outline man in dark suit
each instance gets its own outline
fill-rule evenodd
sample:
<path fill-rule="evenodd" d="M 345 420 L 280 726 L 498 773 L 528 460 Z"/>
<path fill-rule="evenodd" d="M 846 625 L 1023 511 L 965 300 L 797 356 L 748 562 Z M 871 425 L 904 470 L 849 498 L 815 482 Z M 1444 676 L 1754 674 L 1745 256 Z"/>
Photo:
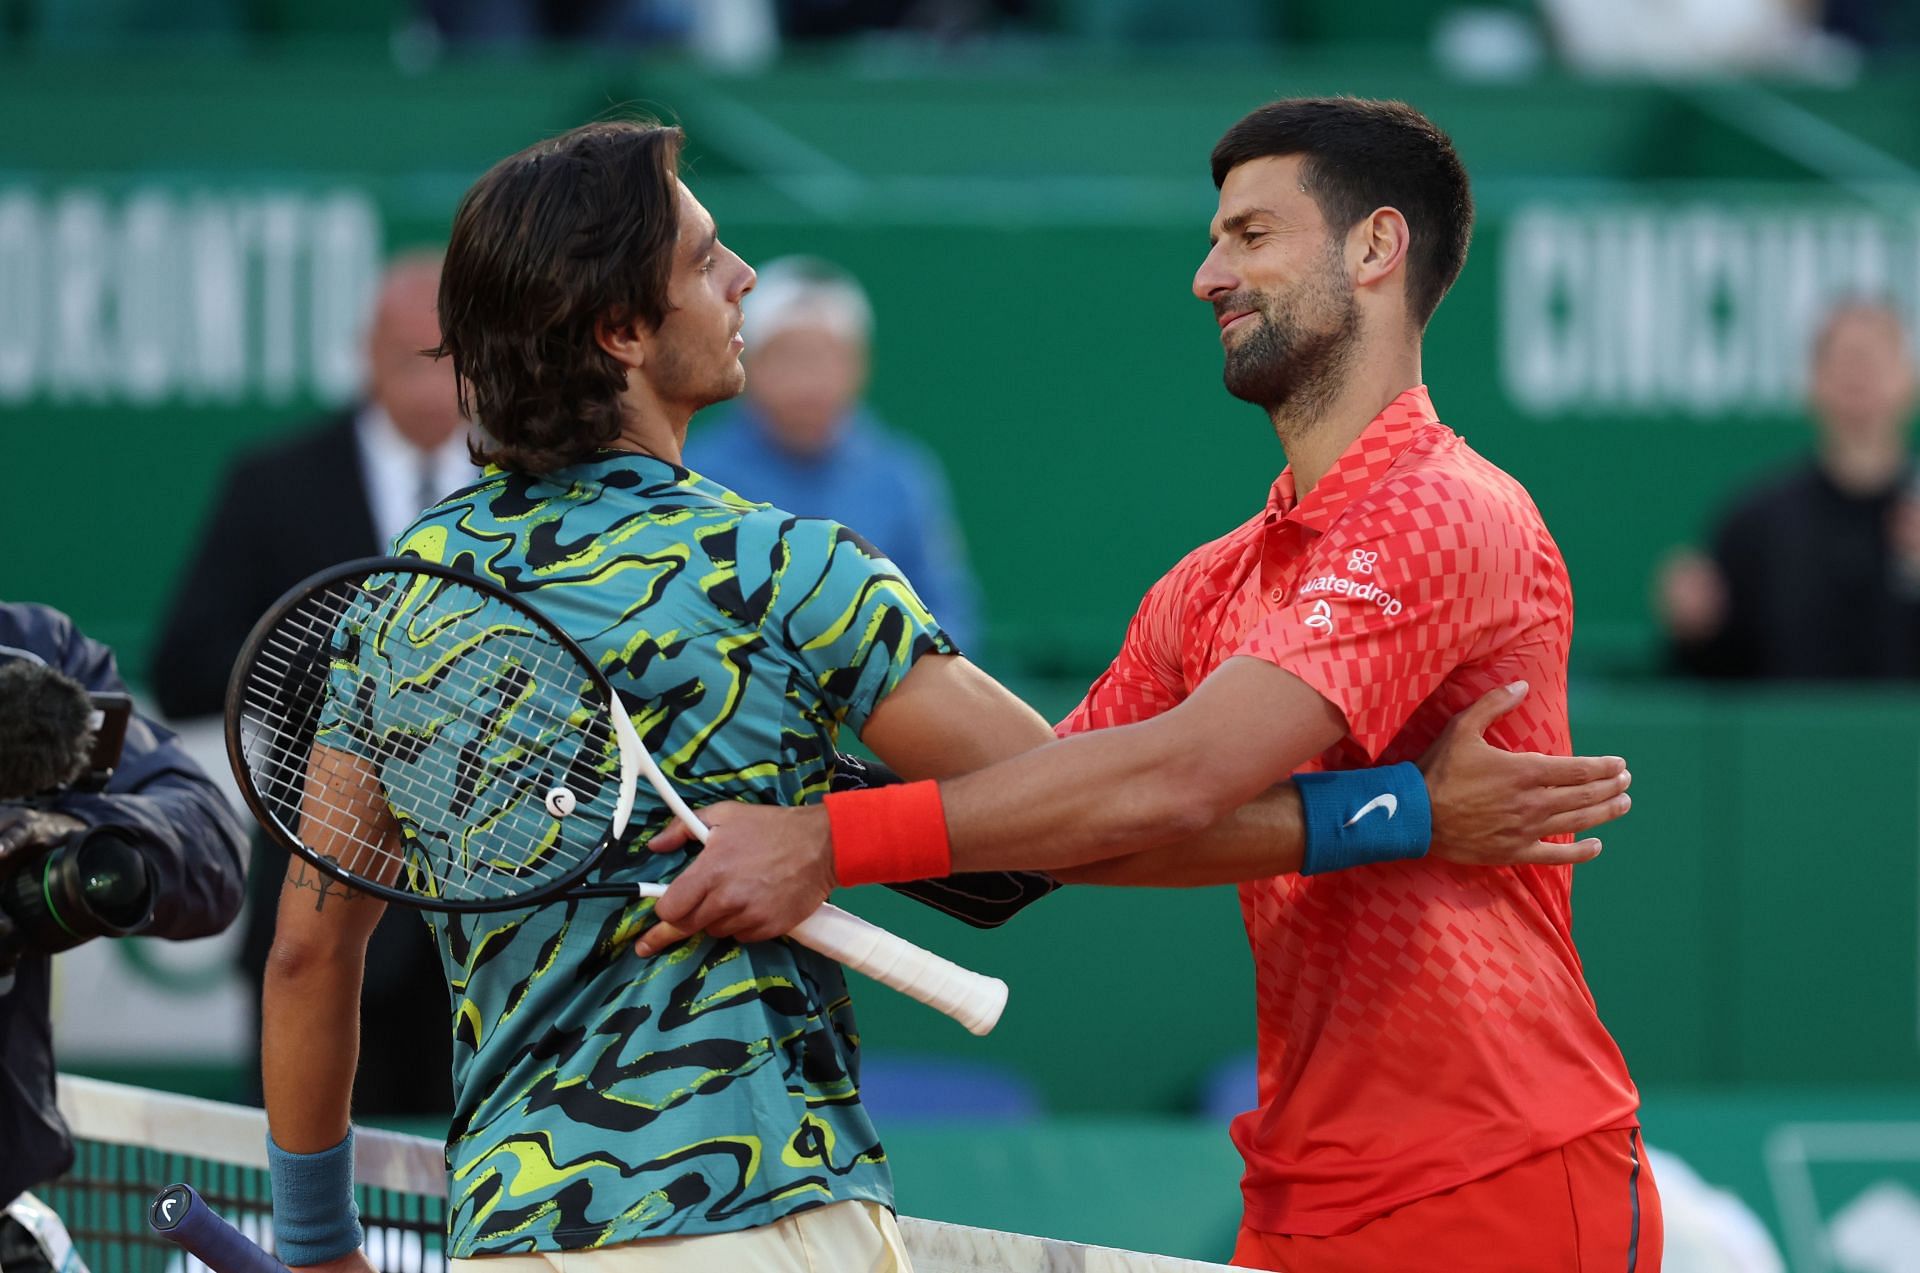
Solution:
<path fill-rule="evenodd" d="M 438 255 L 398 258 L 384 275 L 367 333 L 367 397 L 355 407 L 242 454 L 229 470 L 162 628 L 151 663 L 153 689 L 161 709 L 176 720 L 222 712 L 228 674 L 249 630 L 274 600 L 305 576 L 347 559 L 381 553 L 422 508 L 474 478 L 450 364 L 422 354 L 440 343 L 436 306 L 440 267 Z M 365 1114 L 424 1115 L 449 1111 L 451 1042 L 445 1028 L 447 987 L 424 926 L 416 916 L 394 909 L 374 933 L 362 1001 L 369 1028 L 356 1090 L 358 1108 Z M 255 836 L 241 964 L 257 992 L 271 941 L 275 904 L 288 855 L 261 835 Z"/>
<path fill-rule="evenodd" d="M 1814 339 L 1807 391 L 1817 437 L 1811 457 L 1742 491 L 1721 516 L 1708 551 L 1683 550 L 1671 556 L 1658 580 L 1657 598 L 1673 671 L 1704 678 L 1788 681 L 1920 680 L 1920 468 L 1911 439 L 1920 382 L 1909 332 L 1901 313 L 1881 301 L 1848 300 L 1830 311 Z"/>

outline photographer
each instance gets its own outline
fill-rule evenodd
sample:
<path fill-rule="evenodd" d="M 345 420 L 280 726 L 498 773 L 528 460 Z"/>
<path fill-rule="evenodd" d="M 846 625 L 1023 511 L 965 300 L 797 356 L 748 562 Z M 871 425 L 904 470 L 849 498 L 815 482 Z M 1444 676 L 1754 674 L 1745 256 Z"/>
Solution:
<path fill-rule="evenodd" d="M 50 1010 L 51 954 L 97 936 L 143 935 L 182 940 L 216 933 L 236 918 L 242 898 L 242 832 L 224 798 L 168 732 L 131 713 L 110 649 L 83 636 L 64 614 L 42 606 L 0 603 L 0 1209 L 26 1189 L 61 1173 L 72 1163 L 71 1141 L 56 1108 Z M 0 1221 L 0 1263 L 20 1235 Z M 113 756 L 114 737 L 124 725 L 124 738 Z"/>

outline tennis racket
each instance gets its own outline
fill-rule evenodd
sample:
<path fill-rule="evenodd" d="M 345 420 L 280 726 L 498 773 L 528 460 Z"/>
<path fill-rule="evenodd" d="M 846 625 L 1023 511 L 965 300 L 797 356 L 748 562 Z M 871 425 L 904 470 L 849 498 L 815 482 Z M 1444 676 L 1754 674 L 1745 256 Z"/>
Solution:
<path fill-rule="evenodd" d="M 286 1265 L 252 1241 L 208 1205 L 191 1186 L 179 1182 L 162 1190 L 149 1206 L 148 1221 L 153 1230 L 205 1264 L 214 1273 L 289 1273 Z"/>
<path fill-rule="evenodd" d="M 422 559 L 360 559 L 319 573 L 293 588 L 256 624 L 237 661 L 228 690 L 226 729 L 230 761 L 247 805 L 274 838 L 328 875 L 356 889 L 402 905 L 448 913 L 516 909 L 560 898 L 660 896 L 665 884 L 591 878 L 621 864 L 639 775 L 703 844 L 709 831 L 666 780 L 607 678 L 575 641 L 525 601 L 484 580 Z M 796 940 L 985 1034 L 997 1023 L 1007 998 L 1005 982 L 966 970 L 832 905 L 823 905 L 789 934 Z"/>

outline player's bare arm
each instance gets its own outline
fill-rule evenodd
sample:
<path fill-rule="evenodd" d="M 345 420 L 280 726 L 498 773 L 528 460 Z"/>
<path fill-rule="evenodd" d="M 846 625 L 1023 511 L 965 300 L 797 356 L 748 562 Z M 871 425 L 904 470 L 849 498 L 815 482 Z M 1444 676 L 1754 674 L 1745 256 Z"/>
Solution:
<path fill-rule="evenodd" d="M 349 1129 L 352 1085 L 359 1052 L 359 1002 L 368 940 L 386 906 L 382 901 L 337 883 L 297 856 L 290 862 L 278 905 L 274 943 L 265 969 L 262 997 L 262 1068 L 264 1097 L 273 1142 L 290 1153 L 318 1153 L 341 1143 Z M 357 780 L 340 781 L 340 770 L 363 763 L 345 753 L 318 746 L 302 802 L 302 825 L 340 861 L 350 861 L 369 849 L 335 827 L 355 818 L 382 817 L 385 811 L 340 809 L 341 791 L 364 790 Z M 332 1273 L 370 1273 L 371 1264 L 356 1250 L 316 1268 Z"/>
<path fill-rule="evenodd" d="M 962 659 L 926 658 L 872 716 L 862 740 L 906 778 L 982 770 L 943 785 L 954 870 L 1045 869 L 1080 882 L 1193 885 L 1262 878 L 1299 869 L 1304 839 L 1299 799 L 1283 778 L 1345 733 L 1345 723 L 1327 702 L 1297 678 L 1254 660 L 1234 660 L 1180 707 L 1155 720 L 1057 741 L 1032 709 Z M 1432 793 L 1438 854 L 1480 864 L 1584 862 L 1599 851 L 1597 841 L 1548 845 L 1543 838 L 1604 823 L 1625 813 L 1628 776 L 1620 759 L 1511 755 L 1484 742 L 1485 729 L 1522 696 L 1503 688 L 1461 715 L 1423 761 Z M 639 946 L 644 955 L 695 929 L 752 938 L 786 931 L 788 909 L 803 915 L 832 885 L 830 832 L 823 811 L 724 806 L 710 810 L 716 835 L 659 906 L 665 923 Z M 655 842 L 663 851 L 679 845 L 671 830 Z M 1265 734 L 1268 747 L 1250 748 L 1243 740 Z"/>
<path fill-rule="evenodd" d="M 1629 811 L 1631 775 L 1618 757 L 1563 757 L 1509 752 L 1485 741 L 1488 728 L 1523 701 L 1529 688 L 1522 681 L 1489 692 L 1453 719 L 1419 762 L 1433 805 L 1433 857 L 1471 866 L 1575 865 L 1597 856 L 1602 845 L 1592 837 L 1569 843 L 1548 841 L 1608 823 Z M 1237 883 L 1300 870 L 1305 840 L 1298 794 L 1289 782 L 1242 806 L 1201 836 L 1158 849 L 1053 871 L 1065 882 L 1122 886 L 1191 887 Z"/>

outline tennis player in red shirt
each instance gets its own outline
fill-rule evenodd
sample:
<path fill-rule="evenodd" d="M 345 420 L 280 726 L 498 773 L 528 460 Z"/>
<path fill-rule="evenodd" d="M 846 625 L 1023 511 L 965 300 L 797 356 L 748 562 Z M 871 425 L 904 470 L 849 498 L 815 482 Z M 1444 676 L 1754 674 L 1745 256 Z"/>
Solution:
<path fill-rule="evenodd" d="M 1261 1103 L 1232 1128 L 1247 1165 L 1238 1265 L 1297 1272 L 1659 1269 L 1660 1207 L 1638 1135 L 1637 1095 L 1618 1049 L 1599 1020 L 1572 940 L 1568 865 L 1466 867 L 1427 853 L 1352 867 L 1340 836 L 1396 819 L 1403 797 L 1390 789 L 1354 805 L 1325 772 L 1413 759 L 1486 691 L 1521 680 L 1532 690 L 1487 736 L 1506 749 L 1566 755 L 1571 592 L 1561 555 L 1525 491 L 1440 422 L 1422 380 L 1421 333 L 1464 262 L 1473 218 L 1468 179 L 1446 135 L 1401 103 L 1329 99 L 1272 102 L 1232 126 L 1212 154 L 1220 201 L 1194 290 L 1218 319 L 1229 391 L 1266 410 L 1290 461 L 1261 510 L 1233 532 L 1192 552 L 1148 593 L 1113 664 L 1059 729 L 1062 740 L 960 778 L 831 797 L 823 810 L 714 809 L 715 837 L 657 909 L 682 930 L 797 921 L 837 883 L 1003 867 L 1051 869 L 1071 880 L 1144 884 L 1238 882 L 1257 973 Z M 1294 874 L 1182 844 L 1292 774 L 1309 847 Z M 911 677 L 891 732 L 926 726 L 954 704 L 923 696 L 915 726 Z"/>

